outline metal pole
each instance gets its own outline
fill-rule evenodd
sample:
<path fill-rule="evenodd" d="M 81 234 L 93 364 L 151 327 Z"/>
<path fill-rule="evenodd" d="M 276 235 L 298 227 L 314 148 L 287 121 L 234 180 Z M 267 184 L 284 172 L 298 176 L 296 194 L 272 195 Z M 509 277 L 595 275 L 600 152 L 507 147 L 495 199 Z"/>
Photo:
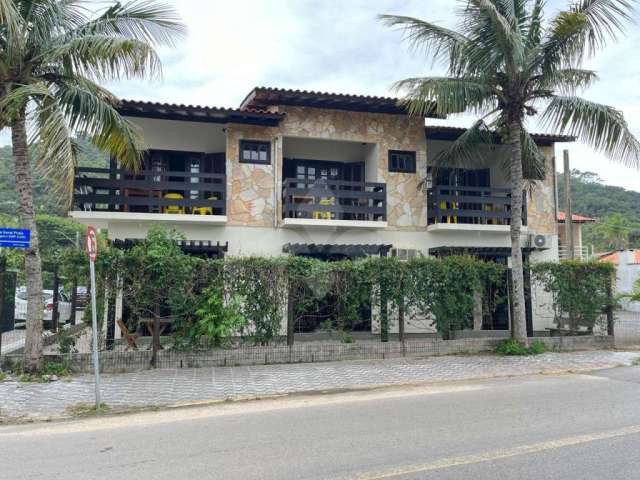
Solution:
<path fill-rule="evenodd" d="M 565 204 L 565 240 L 567 244 L 567 254 L 569 259 L 573 260 L 575 257 L 575 252 L 573 234 L 572 209 L 571 192 L 571 174 L 569 160 L 569 150 L 563 150 L 564 168 L 564 182 Z"/>
<path fill-rule="evenodd" d="M 101 401 L 100 400 L 100 391 L 99 368 L 98 345 L 97 313 L 96 291 L 95 270 L 95 262 L 90 260 L 90 271 L 91 291 L 92 313 L 93 346 L 93 358 L 95 382 L 95 400 L 96 410 L 99 410 Z"/>

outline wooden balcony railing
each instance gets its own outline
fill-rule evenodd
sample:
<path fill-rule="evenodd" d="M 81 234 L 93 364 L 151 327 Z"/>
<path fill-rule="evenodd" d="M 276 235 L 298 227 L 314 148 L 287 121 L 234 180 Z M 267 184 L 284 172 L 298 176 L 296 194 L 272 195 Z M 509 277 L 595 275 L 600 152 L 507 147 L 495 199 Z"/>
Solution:
<path fill-rule="evenodd" d="M 511 209 L 511 188 L 450 186 L 438 185 L 428 190 L 429 224 L 443 223 L 458 224 L 503 225 L 510 225 Z M 523 193 L 523 224 L 526 225 L 526 197 Z"/>
<path fill-rule="evenodd" d="M 131 172 L 127 170 L 102 168 L 76 168 L 74 195 L 74 205 L 77 210 L 161 213 L 216 215 L 225 215 L 226 193 L 226 178 L 225 174 L 201 173 L 194 173 L 182 171 L 154 171 L 150 170 Z"/>
<path fill-rule="evenodd" d="M 386 184 L 382 183 L 344 181 L 340 180 L 322 180 L 294 179 L 290 178 L 283 181 L 283 218 L 300 218 L 325 220 L 386 221 Z"/>

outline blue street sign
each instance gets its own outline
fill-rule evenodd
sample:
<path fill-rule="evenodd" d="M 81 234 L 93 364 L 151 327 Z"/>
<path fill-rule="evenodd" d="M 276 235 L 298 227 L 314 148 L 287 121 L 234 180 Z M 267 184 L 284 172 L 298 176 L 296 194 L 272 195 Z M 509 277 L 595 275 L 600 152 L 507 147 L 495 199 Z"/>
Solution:
<path fill-rule="evenodd" d="M 26 229 L 4 228 L 0 228 L 0 247 L 19 248 L 30 248 L 30 230 Z"/>

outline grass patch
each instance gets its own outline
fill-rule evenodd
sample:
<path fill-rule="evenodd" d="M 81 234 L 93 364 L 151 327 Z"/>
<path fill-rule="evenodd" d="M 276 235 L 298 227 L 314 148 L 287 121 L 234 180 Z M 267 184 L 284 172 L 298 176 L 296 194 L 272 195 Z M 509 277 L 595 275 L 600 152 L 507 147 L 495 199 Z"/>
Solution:
<path fill-rule="evenodd" d="M 633 366 L 640 366 L 640 357 L 638 357 L 634 359 L 632 363 Z"/>
<path fill-rule="evenodd" d="M 5 379 L 6 381 L 7 375 L 5 373 L 0 371 L 0 383 L 4 381 Z"/>
<path fill-rule="evenodd" d="M 541 341 L 537 340 L 532 342 L 529 347 L 527 347 L 517 340 L 509 339 L 500 343 L 496 349 L 496 353 L 507 356 L 517 356 L 538 355 L 546 352 L 547 350 L 546 345 Z"/>
<path fill-rule="evenodd" d="M 69 377 L 71 373 L 67 365 L 55 362 L 45 362 L 40 373 L 28 373 L 21 370 L 14 370 L 12 373 L 19 374 L 18 379 L 20 382 L 27 383 L 45 383 L 57 380 L 62 378 Z"/>
<path fill-rule="evenodd" d="M 70 413 L 74 415 L 89 415 L 103 413 L 109 411 L 111 407 L 110 407 L 105 403 L 100 403 L 99 407 L 94 404 L 80 403 L 75 405 L 67 407 L 66 410 Z"/>

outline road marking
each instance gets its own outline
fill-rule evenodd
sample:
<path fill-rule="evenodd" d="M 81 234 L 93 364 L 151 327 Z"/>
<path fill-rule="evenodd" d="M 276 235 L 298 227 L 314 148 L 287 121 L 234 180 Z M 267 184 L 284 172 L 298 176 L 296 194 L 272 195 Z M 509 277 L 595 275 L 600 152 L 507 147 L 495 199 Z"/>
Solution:
<path fill-rule="evenodd" d="M 205 402 L 201 405 L 191 406 L 187 408 L 169 408 L 154 412 L 135 412 L 127 414 L 85 418 L 57 423 L 34 425 L 3 427 L 0 431 L 0 439 L 13 436 L 20 437 L 32 437 L 46 435 L 70 434 L 122 428 L 144 427 L 175 422 L 235 415 L 259 414 L 265 412 L 291 409 L 394 399 L 407 397 L 478 391 L 488 387 L 481 385 L 443 385 L 411 386 L 403 385 L 387 387 L 373 390 L 368 389 L 343 393 L 321 395 L 315 394 L 283 395 L 246 402 L 221 402 L 215 403 Z"/>
<path fill-rule="evenodd" d="M 598 433 L 581 435 L 569 437 L 510 448 L 463 456 L 444 458 L 427 463 L 362 473 L 346 477 L 339 477 L 343 480 L 378 480 L 389 479 L 407 475 L 422 473 L 455 467 L 488 462 L 523 455 L 538 453 L 550 450 L 590 443 L 595 441 L 604 440 L 631 435 L 640 434 L 640 425 L 636 425 Z"/>

